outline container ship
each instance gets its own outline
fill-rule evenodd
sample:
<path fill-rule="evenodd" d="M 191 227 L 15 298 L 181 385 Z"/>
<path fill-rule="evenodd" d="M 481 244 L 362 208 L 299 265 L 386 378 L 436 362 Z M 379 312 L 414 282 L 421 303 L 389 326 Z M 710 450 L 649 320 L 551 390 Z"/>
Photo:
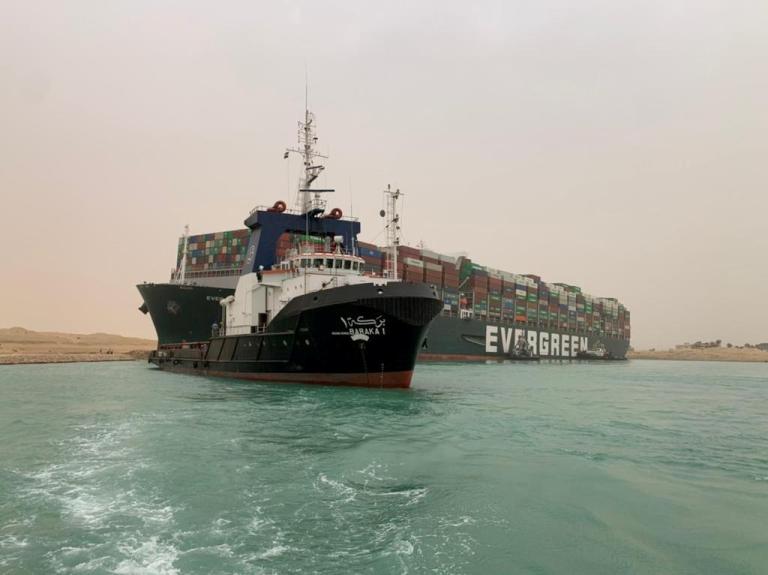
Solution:
<path fill-rule="evenodd" d="M 328 211 L 320 195 L 331 190 L 309 189 L 324 167 L 317 164 L 313 116 L 307 111 L 299 130 L 299 147 L 286 150 L 303 156 L 305 170 L 298 209 L 289 211 L 284 201 L 253 209 L 242 228 L 196 235 L 184 234 L 179 240 L 176 261 L 168 283 L 144 283 L 137 286 L 144 301 L 139 310 L 150 315 L 157 333 L 159 350 L 188 348 L 209 340 L 222 323 L 222 300 L 234 296 L 236 285 L 243 274 L 278 268 L 285 258 L 312 243 L 326 250 L 338 240 L 360 260 L 360 272 L 367 277 L 399 280 L 409 284 L 425 284 L 437 294 L 443 305 L 419 344 L 418 361 L 472 361 L 518 359 L 625 359 L 630 341 L 630 312 L 615 298 L 593 296 L 570 284 L 547 282 L 535 274 L 514 273 L 486 266 L 466 255 L 453 255 L 400 244 L 398 216 L 394 210 L 387 226 L 387 246 L 380 246 L 358 240 L 361 222 L 344 216 L 338 207 Z M 399 191 L 387 191 L 393 207 Z"/>

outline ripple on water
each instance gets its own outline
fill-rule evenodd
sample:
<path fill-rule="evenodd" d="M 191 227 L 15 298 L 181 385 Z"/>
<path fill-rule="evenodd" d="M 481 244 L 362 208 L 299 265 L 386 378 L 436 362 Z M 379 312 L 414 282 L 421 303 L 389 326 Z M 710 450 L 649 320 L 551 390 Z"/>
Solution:
<path fill-rule="evenodd" d="M 14 392 L 3 382 L 0 425 L 25 441 L 0 444 L 0 572 L 185 574 L 222 573 L 489 573 L 513 571 L 543 573 L 761 573 L 766 562 L 765 495 L 768 482 L 768 390 L 766 374 L 751 367 L 667 366 L 632 363 L 619 366 L 420 366 L 413 390 L 405 393 L 263 385 L 160 374 L 137 365 L 97 366 L 96 378 L 85 367 L 14 371 L 40 378 L 22 381 Z M 49 401 L 45 419 L 38 414 L 43 401 Z M 747 375 L 729 380 L 729 374 L 742 370 Z M 37 388 L 37 401 L 27 400 Z"/>
<path fill-rule="evenodd" d="M 175 508 L 155 494 L 156 488 L 141 484 L 136 477 L 150 465 L 138 456 L 133 444 L 141 432 L 140 420 L 114 424 L 95 424 L 76 427 L 74 436 L 59 443 L 59 448 L 63 462 L 50 464 L 38 471 L 27 473 L 18 494 L 32 508 L 39 508 L 49 515 L 53 511 L 57 512 L 58 525 L 64 536 L 60 543 L 46 553 L 45 557 L 54 570 L 65 572 L 74 569 L 84 573 L 112 570 L 121 573 L 176 573 L 172 566 L 178 555 L 172 545 L 161 543 L 157 536 L 141 540 L 141 531 L 162 529 L 173 522 Z M 116 542 L 115 534 L 135 533 L 123 542 Z"/>
<path fill-rule="evenodd" d="M 178 549 L 170 544 L 158 541 L 158 537 L 151 537 L 146 540 L 131 538 L 117 545 L 118 551 L 127 558 L 119 562 L 113 572 L 123 575 L 176 575 L 180 571 L 173 566 L 179 555 Z"/>
<path fill-rule="evenodd" d="M 87 426 L 79 429 L 80 435 L 62 444 L 67 462 L 50 465 L 40 471 L 28 474 L 29 483 L 23 490 L 27 497 L 44 499 L 57 505 L 70 522 L 76 525 L 96 527 L 105 525 L 117 517 L 128 517 L 150 523 L 167 523 L 173 518 L 173 507 L 153 499 L 150 491 L 136 488 L 132 479 L 134 474 L 147 467 L 146 463 L 135 457 L 130 444 L 137 434 L 136 426 L 128 423 L 114 426 Z"/>

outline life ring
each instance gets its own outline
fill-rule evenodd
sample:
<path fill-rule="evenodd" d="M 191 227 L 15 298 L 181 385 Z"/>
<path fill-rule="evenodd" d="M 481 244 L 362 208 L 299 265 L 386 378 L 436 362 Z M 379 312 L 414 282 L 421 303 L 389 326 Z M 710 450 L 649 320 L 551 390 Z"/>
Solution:
<path fill-rule="evenodd" d="M 274 206 L 267 211 L 269 211 L 281 213 L 285 211 L 287 206 L 285 202 L 281 200 L 279 200 L 273 205 Z"/>
<path fill-rule="evenodd" d="M 343 215 L 343 211 L 339 208 L 333 208 L 330 212 L 326 217 L 330 219 L 340 219 Z"/>

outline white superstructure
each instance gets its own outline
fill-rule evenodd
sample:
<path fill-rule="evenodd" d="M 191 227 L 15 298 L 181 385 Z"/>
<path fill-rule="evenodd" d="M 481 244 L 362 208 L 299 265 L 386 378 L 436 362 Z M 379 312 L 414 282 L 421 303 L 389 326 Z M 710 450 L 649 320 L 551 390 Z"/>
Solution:
<path fill-rule="evenodd" d="M 382 286 L 392 281 L 385 278 L 362 274 L 364 260 L 360 257 L 345 253 L 338 249 L 333 252 L 319 252 L 307 250 L 302 253 L 291 254 L 275 270 L 246 274 L 240 277 L 234 295 L 222 300 L 224 331 L 225 335 L 235 335 L 262 332 L 277 314 L 295 297 L 330 288 L 368 283 Z"/>

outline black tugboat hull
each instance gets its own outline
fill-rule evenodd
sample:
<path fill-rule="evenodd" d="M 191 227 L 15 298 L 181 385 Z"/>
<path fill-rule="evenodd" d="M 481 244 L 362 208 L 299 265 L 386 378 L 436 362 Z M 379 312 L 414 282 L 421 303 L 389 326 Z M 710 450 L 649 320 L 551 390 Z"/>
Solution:
<path fill-rule="evenodd" d="M 150 358 L 150 362 L 168 371 L 254 380 L 375 387 L 405 388 L 410 386 L 415 361 L 430 323 L 440 312 L 443 304 L 432 288 L 424 284 L 393 283 L 385 286 L 362 284 L 328 289 L 294 298 L 275 318 L 264 333 L 239 334 L 213 338 L 203 345 L 161 346 Z"/>

